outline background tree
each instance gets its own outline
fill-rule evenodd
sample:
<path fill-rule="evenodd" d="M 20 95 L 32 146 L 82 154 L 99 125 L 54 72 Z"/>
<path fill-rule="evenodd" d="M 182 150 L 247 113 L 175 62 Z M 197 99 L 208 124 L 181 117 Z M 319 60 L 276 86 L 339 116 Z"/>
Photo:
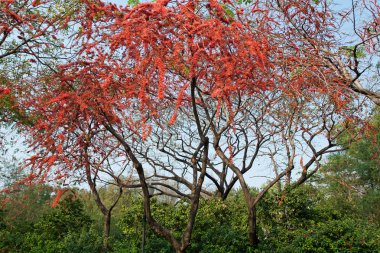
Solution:
<path fill-rule="evenodd" d="M 380 202 L 378 172 L 379 174 L 379 115 L 378 110 L 375 110 L 372 119 L 370 128 L 363 130 L 356 130 L 362 132 L 363 138 L 347 144 L 347 140 L 344 135 L 339 141 L 348 149 L 338 154 L 330 156 L 328 162 L 323 167 L 321 178 L 321 183 L 327 184 L 327 195 L 331 196 L 333 193 L 335 199 L 341 199 L 335 203 L 338 204 L 334 207 L 342 212 L 353 213 L 359 213 L 368 219 L 369 222 L 376 223 L 379 219 L 379 204 Z"/>

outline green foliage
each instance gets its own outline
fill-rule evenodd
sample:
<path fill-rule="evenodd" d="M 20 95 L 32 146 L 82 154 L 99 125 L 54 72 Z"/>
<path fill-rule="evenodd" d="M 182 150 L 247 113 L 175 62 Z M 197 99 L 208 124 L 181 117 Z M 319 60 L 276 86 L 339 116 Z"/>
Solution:
<path fill-rule="evenodd" d="M 380 229 L 375 225 L 370 223 L 364 219 L 360 219 L 350 216 L 345 212 L 335 209 L 330 198 L 326 197 L 324 188 L 310 185 L 306 185 L 289 192 L 284 196 L 274 190 L 269 192 L 258 207 L 259 234 L 261 242 L 254 252 L 375 252 L 380 249 L 379 241 Z M 230 194 L 229 198 L 224 201 L 214 198 L 201 201 L 192 238 L 192 243 L 187 252 L 252 252 L 248 245 L 247 234 L 247 214 L 244 200 L 240 192 Z M 123 216 L 117 225 L 123 232 L 124 236 L 123 240 L 116 243 L 115 252 L 139 252 L 141 245 L 143 211 L 141 199 L 136 196 L 130 198 L 128 204 L 123 207 Z M 173 205 L 161 202 L 153 201 L 152 207 L 154 216 L 160 223 L 174 232 L 179 239 L 181 229 L 185 227 L 187 218 L 188 206 L 187 202 L 181 201 Z M 145 248 L 146 252 L 174 252 L 168 243 L 148 229 Z"/>
<path fill-rule="evenodd" d="M 344 212 L 334 207 L 332 202 L 336 201 L 326 197 L 324 189 L 309 185 L 304 185 L 287 194 L 281 202 L 282 196 L 274 191 L 270 192 L 261 203 L 259 208 L 260 224 L 263 239 L 256 251 L 257 252 L 368 252 L 376 252 L 380 250 L 380 230 L 377 225 L 369 223 L 367 220 L 353 217 L 351 213 Z"/>
<path fill-rule="evenodd" d="M 371 123 L 372 127 L 368 130 L 362 133 L 362 137 L 355 142 L 349 145 L 347 151 L 331 156 L 328 163 L 322 168 L 323 176 L 320 183 L 326 186 L 326 194 L 330 197 L 332 202 L 337 203 L 334 208 L 354 214 L 357 217 L 367 217 L 372 221 L 376 222 L 380 221 L 380 130 L 380 116 L 379 112 L 375 112 L 373 119 Z M 344 136 L 342 141 L 344 144 Z"/>
<path fill-rule="evenodd" d="M 13 198 L 4 208 L 0 210 L 0 252 L 99 252 L 102 241 L 101 236 L 101 232 L 94 226 L 93 222 L 83 209 L 83 202 L 79 199 L 73 199 L 71 195 L 62 200 L 56 208 L 50 208 L 50 192 L 48 187 L 38 187 L 21 189 L 17 196 L 13 196 Z"/>
<path fill-rule="evenodd" d="M 364 223 L 361 221 L 349 219 L 342 219 L 338 220 L 331 220 L 318 222 L 307 228 L 301 228 L 292 230 L 282 229 L 277 230 L 276 233 L 260 244 L 257 252 L 343 252 L 378 252 L 380 248 L 379 240 L 380 238 L 380 232 L 378 228 L 372 225 Z"/>
<path fill-rule="evenodd" d="M 2 229 L 0 230 L 1 246 L 0 248 L 7 252 L 26 252 L 22 250 L 25 244 L 25 237 L 27 233 L 33 229 L 33 224 L 48 210 L 47 201 L 50 199 L 49 188 L 45 186 L 42 186 L 30 188 L 20 185 L 10 194 L 4 194 L 0 195 L 0 203 L 3 203 L 0 210 L 2 218 Z"/>
<path fill-rule="evenodd" d="M 335 199 L 328 194 L 328 187 L 305 185 L 283 195 L 275 190 L 270 190 L 258 207 L 258 220 L 260 244 L 254 251 L 248 247 L 247 232 L 247 215 L 245 203 L 241 192 L 234 192 L 224 201 L 217 198 L 202 199 L 192 238 L 192 243 L 187 252 L 209 252 L 214 253 L 225 252 L 377 252 L 380 248 L 380 230 L 378 225 L 345 210 L 336 208 Z M 10 222 L 11 217 L 8 212 L 18 205 L 9 206 L 0 212 L 0 250 L 7 252 L 99 252 L 102 244 L 102 221 L 96 206 L 90 206 L 93 200 L 89 198 L 86 191 L 81 191 L 77 199 L 68 196 L 55 208 L 50 208 L 45 196 L 36 194 L 32 197 L 36 200 L 38 206 L 34 206 L 35 217 L 27 220 L 25 215 L 14 217 L 16 221 Z M 143 207 L 141 198 L 137 193 L 131 192 L 122 197 L 123 207 L 113 216 L 114 222 L 112 237 L 110 241 L 112 252 L 140 253 L 143 227 Z M 180 201 L 174 204 L 153 198 L 152 209 L 154 217 L 166 227 L 173 231 L 178 239 L 186 224 L 189 206 L 186 201 Z M 174 252 L 167 241 L 153 233 L 147 224 L 145 252 Z"/>
<path fill-rule="evenodd" d="M 224 8 L 225 13 L 228 17 L 233 18 L 235 17 L 235 13 L 234 12 L 228 5 L 224 4 L 222 4 L 223 10 Z"/>
<path fill-rule="evenodd" d="M 356 57 L 358 59 L 362 59 L 366 57 L 365 49 L 364 46 L 345 46 L 341 48 L 343 54 L 344 54 L 349 57 Z"/>
<path fill-rule="evenodd" d="M 95 233 L 91 227 L 91 220 L 88 216 L 84 214 L 83 205 L 80 200 L 67 197 L 54 209 L 50 212 L 42 216 L 33 226 L 33 230 L 27 234 L 25 241 L 25 248 L 30 252 L 95 252 L 99 250 L 100 243 L 99 240 L 99 234 Z"/>
<path fill-rule="evenodd" d="M 231 196 L 232 198 L 225 201 L 218 199 L 203 200 L 198 215 L 198 219 L 195 227 L 192 246 L 189 252 L 244 252 L 247 247 L 247 242 L 246 238 L 247 230 L 247 214 L 245 205 L 241 196 Z"/>
<path fill-rule="evenodd" d="M 7 95 L 0 95 L 0 119 L 3 121 L 9 123 L 18 122 L 24 125 L 31 125 L 33 121 L 29 120 L 22 109 L 18 107 L 14 97 L 10 94 Z"/>
<path fill-rule="evenodd" d="M 140 1 L 138 0 L 128 0 L 128 2 L 127 2 L 129 6 L 134 7 L 140 3 Z"/>
<path fill-rule="evenodd" d="M 187 252 L 244 252 L 247 246 L 246 233 L 247 226 L 246 219 L 246 208 L 242 198 L 236 194 L 226 201 L 215 198 L 201 201 L 193 233 L 191 245 Z M 125 241 L 117 246 L 120 251 L 116 252 L 128 252 L 119 248 L 127 248 L 131 250 L 130 252 L 138 252 L 141 245 L 143 227 L 143 212 L 141 199 L 136 197 L 132 197 L 127 205 L 125 205 L 123 215 L 118 224 L 119 228 L 123 231 Z M 157 201 L 153 201 L 152 209 L 153 215 L 160 224 L 173 231 L 179 239 L 186 225 L 189 205 L 186 201 L 180 201 L 173 205 L 168 203 Z M 155 234 L 148 228 L 145 248 L 146 252 L 173 252 L 171 246 L 163 239 Z"/>
<path fill-rule="evenodd" d="M 240 5 L 243 4 L 251 4 L 252 2 L 252 0 L 236 0 L 235 2 Z"/>

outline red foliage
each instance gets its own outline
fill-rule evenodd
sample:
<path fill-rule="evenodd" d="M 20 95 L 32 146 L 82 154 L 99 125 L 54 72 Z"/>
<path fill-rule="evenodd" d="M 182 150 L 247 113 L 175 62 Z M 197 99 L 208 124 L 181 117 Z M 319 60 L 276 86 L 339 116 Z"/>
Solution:
<path fill-rule="evenodd" d="M 352 96 L 347 87 L 347 81 L 326 64 L 326 54 L 315 43 L 328 47 L 332 45 L 331 31 L 334 21 L 329 12 L 320 10 L 307 1 L 293 1 L 279 9 L 270 4 L 253 1 L 251 11 L 245 10 L 229 1 L 207 1 L 207 5 L 200 1 L 158 1 L 154 3 L 143 3 L 133 7 L 118 7 L 98 1 L 84 1 L 86 11 L 76 18 L 81 26 L 74 40 L 80 50 L 76 60 L 60 66 L 57 74 L 38 80 L 33 86 L 49 84 L 49 89 L 38 89 L 29 97 L 23 99 L 22 104 L 36 120 L 30 131 L 33 140 L 31 144 L 37 153 L 30 161 L 32 173 L 38 177 L 46 178 L 46 174 L 53 168 L 62 167 L 52 180 L 72 175 L 76 169 L 83 168 L 83 148 L 88 147 L 100 157 L 117 144 L 104 126 L 111 125 L 117 129 L 123 129 L 135 138 L 145 139 L 151 131 L 154 120 L 169 112 L 168 121 L 159 127 L 172 127 L 181 109 L 190 107 L 189 83 L 196 79 L 197 91 L 207 99 L 195 101 L 207 107 L 226 108 L 231 118 L 235 115 L 234 100 L 257 93 L 280 92 L 285 97 L 317 97 L 321 94 L 328 94 L 338 110 L 346 107 Z M 297 25 L 303 21 L 310 37 L 305 37 L 297 31 Z M 226 5 L 235 16 L 231 16 L 225 10 Z"/>
<path fill-rule="evenodd" d="M 6 95 L 10 93 L 10 89 L 6 88 L 0 88 L 0 95 Z"/>
<path fill-rule="evenodd" d="M 57 206 L 62 196 L 67 190 L 68 189 L 61 190 L 63 189 L 57 189 L 56 196 L 53 203 L 52 203 L 51 207 L 53 208 Z"/>
<path fill-rule="evenodd" d="M 185 155 L 175 153 L 176 146 L 170 147 L 173 158 L 181 163 L 189 157 L 185 147 L 194 148 L 194 142 L 202 142 L 190 158 L 193 169 L 193 185 L 188 186 L 192 193 L 191 217 L 194 221 L 206 169 L 209 165 L 209 150 L 221 160 L 225 170 L 231 170 L 238 177 L 249 205 L 254 204 L 242 174 L 252 167 L 254 160 L 241 171 L 233 162 L 240 160 L 239 153 L 244 151 L 244 159 L 259 156 L 258 150 L 265 141 L 287 146 L 289 169 L 297 155 L 293 137 L 303 138 L 313 155 L 307 163 L 299 162 L 304 169 L 299 182 L 306 179 L 307 168 L 332 147 L 336 137 L 331 136 L 344 117 L 356 113 L 348 109 L 352 102 L 352 84 L 354 80 L 335 53 L 340 50 L 336 43 L 335 20 L 326 2 L 320 6 L 314 1 L 252 1 L 245 10 L 237 1 L 197 0 L 177 1 L 162 0 L 139 4 L 134 7 L 119 7 L 96 0 L 81 0 L 84 8 L 76 17 L 77 33 L 72 38 L 77 56 L 59 67 L 57 73 L 34 80 L 30 94 L 21 98 L 20 103 L 33 120 L 33 126 L 25 126 L 31 140 L 31 148 L 34 153 L 26 165 L 31 171 L 27 180 L 54 181 L 61 183 L 68 178 L 83 180 L 84 173 L 91 182 L 91 175 L 98 176 L 99 168 L 106 159 L 127 161 L 122 165 L 131 165 L 137 171 L 144 194 L 144 209 L 147 213 L 148 223 L 160 234 L 169 239 L 176 249 L 182 248 L 173 236 L 157 224 L 151 216 L 144 167 L 139 160 L 143 156 L 152 167 L 156 164 L 148 158 L 151 146 L 158 149 L 167 143 L 144 143 L 152 132 L 156 135 L 166 135 L 161 130 L 167 128 L 176 132 L 167 142 L 174 142 L 178 133 Z M 313 139 L 325 133 L 329 145 L 319 154 L 313 147 Z M 184 248 L 188 247 L 193 223 L 190 219 L 182 241 Z M 168 169 L 158 160 L 154 171 L 161 169 L 178 177 L 170 168 L 177 169 L 174 162 Z M 246 155 L 254 142 L 249 140 L 251 134 L 257 135 L 256 154 Z M 190 121 L 187 132 L 181 133 L 182 124 L 175 124 L 178 119 L 185 121 L 187 115 Z M 7 14 L 16 24 L 25 20 L 14 12 L 8 10 Z M 360 76 L 355 55 L 353 62 L 348 68 Z M 197 179 L 197 159 L 202 156 L 201 176 Z M 60 25 L 67 26 L 72 17 L 61 17 Z M 110 169 L 105 172 L 119 183 L 120 178 Z M 48 31 L 42 27 L 32 37 L 40 37 Z M 53 207 L 57 204 L 64 191 L 58 190 Z M 245 138 L 246 148 L 242 149 L 238 138 Z M 34 1 L 31 6 L 39 6 L 40 2 Z M 185 172 L 190 161 L 185 161 Z M 289 148 L 293 149 L 291 158 Z"/>

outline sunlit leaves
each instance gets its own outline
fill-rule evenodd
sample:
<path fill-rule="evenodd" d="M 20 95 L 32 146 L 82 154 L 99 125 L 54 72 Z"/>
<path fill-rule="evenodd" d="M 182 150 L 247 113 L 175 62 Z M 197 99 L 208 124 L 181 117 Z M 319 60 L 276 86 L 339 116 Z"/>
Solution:
<path fill-rule="evenodd" d="M 138 0 L 128 0 L 128 5 L 132 7 L 134 7 L 140 3 L 140 1 Z"/>

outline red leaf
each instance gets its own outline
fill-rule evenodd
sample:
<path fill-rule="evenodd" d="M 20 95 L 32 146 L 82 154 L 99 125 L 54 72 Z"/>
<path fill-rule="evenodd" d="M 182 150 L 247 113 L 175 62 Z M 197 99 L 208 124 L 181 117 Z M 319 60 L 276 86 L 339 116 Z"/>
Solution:
<path fill-rule="evenodd" d="M 54 201 L 51 206 L 52 208 L 56 207 L 59 202 L 61 197 L 66 191 L 67 190 L 65 190 L 58 189 L 56 195 L 55 199 L 54 200 Z"/>
<path fill-rule="evenodd" d="M 35 7 L 39 5 L 40 5 L 40 0 L 35 0 L 32 2 L 32 6 Z"/>

